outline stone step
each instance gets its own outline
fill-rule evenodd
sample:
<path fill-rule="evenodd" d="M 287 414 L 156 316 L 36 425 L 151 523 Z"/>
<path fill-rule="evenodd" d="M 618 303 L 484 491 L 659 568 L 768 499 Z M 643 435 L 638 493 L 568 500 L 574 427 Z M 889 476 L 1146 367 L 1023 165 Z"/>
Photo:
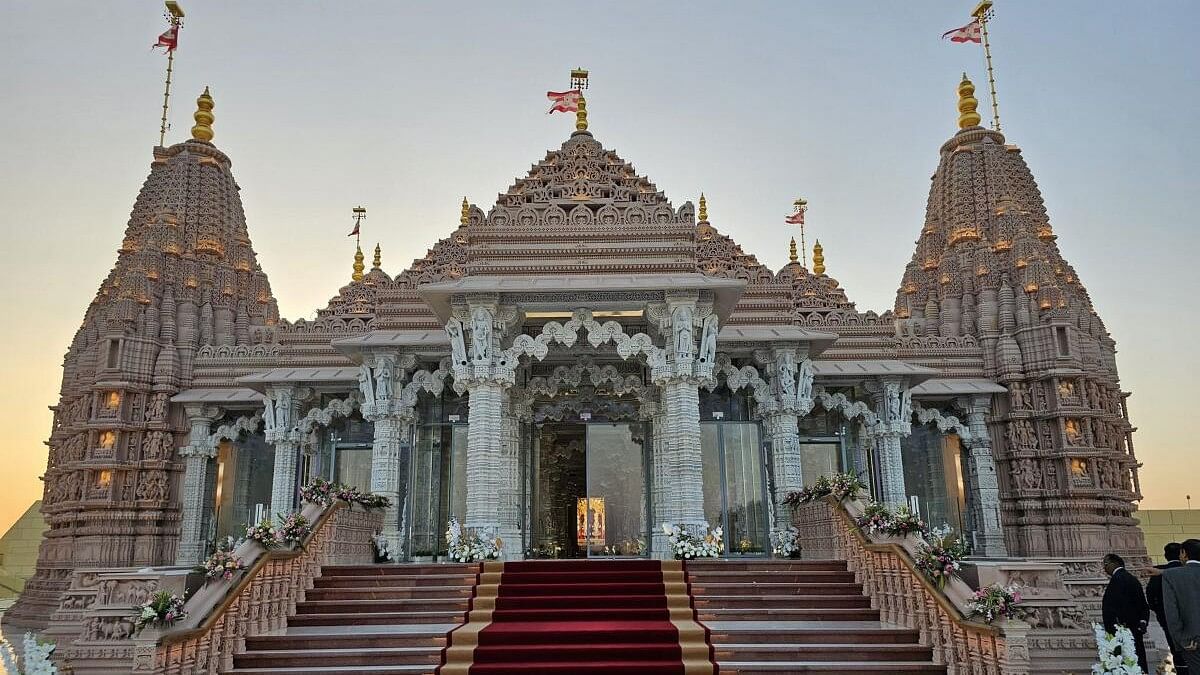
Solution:
<path fill-rule="evenodd" d="M 341 613 L 297 614 L 288 620 L 288 627 L 305 626 L 338 626 L 427 624 L 431 623 L 444 624 L 460 624 L 465 618 L 465 611 L 412 611 L 410 612 Z"/>
<path fill-rule="evenodd" d="M 768 581 L 751 583 L 733 583 L 719 582 L 691 583 L 691 589 L 694 596 L 717 595 L 741 595 L 746 594 L 769 595 L 846 595 L 861 594 L 862 586 L 854 583 L 780 583 Z"/>
<path fill-rule="evenodd" d="M 472 586 L 431 586 L 425 587 L 413 586 L 411 587 L 397 587 L 339 588 L 333 587 L 315 588 L 306 592 L 305 597 L 306 601 L 369 599 L 380 600 L 392 600 L 425 598 L 430 599 L 442 599 L 471 598 Z"/>
<path fill-rule="evenodd" d="M 750 570 L 757 572 L 772 573 L 779 571 L 809 572 L 814 571 L 847 571 L 846 561 L 832 560 L 791 560 L 769 559 L 749 560 L 725 559 L 717 560 L 702 560 L 688 561 L 685 569 L 689 572 Z"/>
<path fill-rule="evenodd" d="M 701 622 L 716 621 L 878 621 L 880 617 L 879 610 L 866 608 L 793 608 L 732 609 L 697 608 Z"/>
<path fill-rule="evenodd" d="M 702 585 L 708 583 L 751 583 L 761 582 L 768 578 L 774 583 L 806 584 L 811 583 L 856 583 L 854 575 L 846 571 L 829 571 L 823 570 L 807 572 L 783 571 L 767 575 L 752 571 L 736 570 L 731 571 L 715 570 L 711 571 L 689 572 L 689 581 L 694 585 Z"/>
<path fill-rule="evenodd" d="M 465 612 L 468 608 L 468 601 L 463 598 L 444 599 L 411 598 L 407 599 L 374 600 L 370 599 L 332 600 L 305 601 L 298 604 L 296 609 L 297 615 L 340 613 L 362 613 L 424 611 L 435 612 L 452 611 Z"/>
<path fill-rule="evenodd" d="M 824 675 L 860 675 L 864 673 L 917 673 L 946 674 L 946 667 L 927 663 L 901 662 L 871 662 L 867 661 L 849 662 L 807 661 L 745 662 L 732 661 L 719 663 L 719 673 L 740 675 L 820 673 Z"/>
<path fill-rule="evenodd" d="M 334 588 L 399 587 L 452 586 L 473 586 L 476 581 L 476 575 L 430 575 L 402 575 L 348 576 L 324 575 L 314 579 L 314 588 Z"/>
<path fill-rule="evenodd" d="M 694 597 L 693 605 L 698 610 L 719 609 L 756 608 L 764 609 L 793 607 L 798 605 L 807 608 L 870 608 L 870 598 L 862 595 L 759 595 L 751 594 L 749 595 L 699 595 Z"/>
<path fill-rule="evenodd" d="M 840 661 L 881 661 L 930 662 L 932 658 L 932 648 L 916 644 L 906 644 L 832 643 L 807 645 L 755 643 L 727 643 L 714 646 L 717 662 L 812 661 L 835 662 Z"/>
<path fill-rule="evenodd" d="M 478 574 L 481 568 L 479 564 L 448 563 L 444 564 L 430 563 L 426 564 L 389 564 L 367 565 L 346 565 L 324 566 L 322 573 L 340 576 L 390 576 L 397 575 L 406 576 L 415 575 Z"/>
<path fill-rule="evenodd" d="M 885 628 L 871 629 L 855 628 L 851 630 L 842 628 L 764 629 L 755 622 L 745 629 L 712 629 L 711 640 L 714 645 L 762 643 L 788 645 L 823 644 L 833 643 L 850 644 L 864 643 L 877 644 L 916 644 L 919 640 L 919 632 L 914 630 Z"/>
<path fill-rule="evenodd" d="M 230 671 L 222 671 L 221 675 L 369 675 L 393 673 L 402 673 L 406 675 L 433 675 L 436 667 L 425 664 L 418 665 L 360 666 L 305 667 L 301 669 L 292 666 L 277 668 L 240 668 Z"/>
<path fill-rule="evenodd" d="M 234 656 L 235 668 L 276 667 L 351 666 L 424 665 L 436 666 L 440 662 L 441 654 L 440 648 L 412 647 L 338 649 L 321 647 L 298 650 L 279 650 L 260 652 L 249 652 Z"/>
<path fill-rule="evenodd" d="M 315 644 L 332 649 L 417 647 L 433 648 L 439 650 L 447 644 L 445 634 L 441 632 L 419 633 L 381 633 L 363 634 L 341 633 L 260 636 L 246 638 L 246 648 L 248 652 L 257 652 L 281 650 L 296 650 L 311 649 Z"/>

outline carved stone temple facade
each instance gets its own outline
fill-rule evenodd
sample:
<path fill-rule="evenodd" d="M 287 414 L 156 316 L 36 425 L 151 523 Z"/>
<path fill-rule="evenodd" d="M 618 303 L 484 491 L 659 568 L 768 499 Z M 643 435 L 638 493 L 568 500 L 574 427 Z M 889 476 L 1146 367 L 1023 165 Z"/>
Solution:
<path fill-rule="evenodd" d="M 312 320 L 281 320 L 266 275 L 256 260 L 230 159 L 212 143 L 213 99 L 201 96 L 191 140 L 154 150 L 149 175 L 135 202 L 114 269 L 103 282 L 65 356 L 61 398 L 55 407 L 43 507 L 49 526 L 34 577 L 5 621 L 44 625 L 76 570 L 197 563 L 244 524 L 297 508 L 299 486 L 321 476 L 393 497 L 382 533 L 400 561 L 444 556 L 444 529 L 452 516 L 469 529 L 501 538 L 505 557 L 667 556 L 661 523 L 722 525 L 729 556 L 770 556 L 770 535 L 791 523 L 783 496 L 835 470 L 862 473 L 881 502 L 915 505 L 930 522 L 954 525 L 982 558 L 1012 556 L 1065 563 L 1067 587 L 1086 597 L 1095 588 L 1098 556 L 1112 550 L 1144 562 L 1146 552 L 1132 515 L 1139 497 L 1131 433 L 1110 339 L 1077 275 L 1059 251 L 1040 193 L 1017 147 L 979 124 L 969 81 L 960 86 L 960 129 L 942 146 L 916 251 L 903 273 L 894 311 L 859 311 L 816 254 L 811 271 L 795 260 L 773 271 L 742 250 L 707 212 L 705 200 L 678 206 L 592 135 L 581 112 L 576 131 L 485 207 L 463 202 L 461 220 L 421 258 L 393 276 L 383 271 L 379 249 L 369 271 L 357 256 L 354 276 Z"/>

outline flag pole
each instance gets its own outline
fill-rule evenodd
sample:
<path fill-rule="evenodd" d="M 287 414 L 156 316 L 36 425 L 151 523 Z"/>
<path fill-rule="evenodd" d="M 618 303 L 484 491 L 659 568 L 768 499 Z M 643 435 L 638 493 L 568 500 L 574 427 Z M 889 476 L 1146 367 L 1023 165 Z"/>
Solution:
<path fill-rule="evenodd" d="M 805 221 L 801 217 L 800 224 L 800 243 L 802 262 L 802 266 L 807 270 L 807 251 L 805 237 Z M 805 214 L 807 208 L 807 200 L 801 197 L 794 201 L 795 213 Z"/>
<path fill-rule="evenodd" d="M 169 104 L 170 89 L 172 80 L 174 47 L 167 49 L 168 59 L 166 71 L 164 98 L 160 128 L 160 147 L 164 146 Z M 175 29 L 176 40 L 178 40 L 178 30 L 181 26 L 184 15 L 182 7 L 174 0 L 166 0 L 165 4 L 168 14 L 169 24 Z"/>
<path fill-rule="evenodd" d="M 989 83 L 993 116 L 993 128 L 997 133 L 1001 131 L 994 74 L 987 25 L 993 14 L 993 0 L 981 0 L 971 14 L 979 21 L 985 55 Z"/>

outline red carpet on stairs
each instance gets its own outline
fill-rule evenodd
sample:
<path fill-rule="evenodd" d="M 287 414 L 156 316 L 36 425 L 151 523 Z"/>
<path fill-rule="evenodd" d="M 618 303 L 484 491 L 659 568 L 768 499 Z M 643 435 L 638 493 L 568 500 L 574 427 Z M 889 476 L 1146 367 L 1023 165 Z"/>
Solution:
<path fill-rule="evenodd" d="M 706 629 L 697 623 L 680 562 L 650 560 L 556 560 L 484 564 L 466 623 L 450 634 L 438 675 L 597 674 L 659 675 L 712 674 L 716 672 Z"/>

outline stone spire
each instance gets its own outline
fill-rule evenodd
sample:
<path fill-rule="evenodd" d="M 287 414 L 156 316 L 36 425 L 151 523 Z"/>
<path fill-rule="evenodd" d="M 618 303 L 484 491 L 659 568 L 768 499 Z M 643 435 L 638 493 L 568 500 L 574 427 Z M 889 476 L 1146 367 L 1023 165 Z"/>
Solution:
<path fill-rule="evenodd" d="M 904 273 L 894 304 L 899 317 L 912 316 L 909 324 L 923 329 L 925 339 L 950 344 L 967 336 L 982 349 L 986 373 L 1010 389 L 992 419 L 1008 552 L 1019 555 L 1093 560 L 1111 550 L 1141 562 L 1146 561 L 1143 541 L 1132 515 L 1139 494 L 1131 435 L 1115 364 L 1115 347 L 1095 313 L 1089 294 L 1059 249 L 1040 191 L 1018 148 L 997 131 L 981 128 L 973 84 L 964 76 L 958 87 L 959 131 L 940 148 L 940 160 L 931 182 L 926 215 L 913 260 Z M 1066 433 L 1066 428 L 1101 429 L 1100 433 Z"/>
<path fill-rule="evenodd" d="M 708 222 L 707 202 L 704 193 L 701 193 L 699 200 L 698 222 Z"/>
<path fill-rule="evenodd" d="M 813 254 L 813 274 L 818 275 L 825 275 L 825 270 L 823 248 L 818 239 L 814 245 Z"/>
<path fill-rule="evenodd" d="M 374 250 L 374 254 L 372 266 L 372 269 L 381 269 L 381 248 L 378 242 Z"/>
<path fill-rule="evenodd" d="M 214 136 L 212 125 L 215 119 L 212 111 L 214 107 L 214 101 L 210 94 L 208 86 L 197 99 L 197 109 L 193 116 L 196 123 L 191 129 L 192 139 L 205 142 L 211 142 Z"/>
<path fill-rule="evenodd" d="M 789 245 L 789 259 L 790 263 L 798 263 L 799 259 L 798 251 L 796 242 L 794 237 L 791 237 Z"/>
<path fill-rule="evenodd" d="M 364 255 L 360 245 L 356 243 L 356 251 L 354 255 L 354 262 L 352 268 L 352 280 L 356 282 L 360 281 L 363 279 L 365 267 L 364 260 Z"/>
<path fill-rule="evenodd" d="M 74 568 L 140 567 L 173 563 L 179 530 L 181 460 L 175 451 L 188 443 L 184 412 L 169 402 L 172 395 L 191 385 L 198 352 L 206 346 L 247 349 L 272 340 L 279 314 L 266 275 L 262 272 L 251 244 L 239 192 L 228 157 L 212 144 L 213 101 L 207 90 L 198 100 L 192 139 L 166 148 L 155 147 L 150 171 L 136 199 L 113 268 L 102 281 L 65 356 L 61 398 L 54 410 L 42 510 L 51 528 L 41 546 L 37 570 L 18 602 L 5 616 L 5 620 L 37 627 L 56 609 Z M 103 478 L 95 468 L 98 464 L 106 468 Z"/>

